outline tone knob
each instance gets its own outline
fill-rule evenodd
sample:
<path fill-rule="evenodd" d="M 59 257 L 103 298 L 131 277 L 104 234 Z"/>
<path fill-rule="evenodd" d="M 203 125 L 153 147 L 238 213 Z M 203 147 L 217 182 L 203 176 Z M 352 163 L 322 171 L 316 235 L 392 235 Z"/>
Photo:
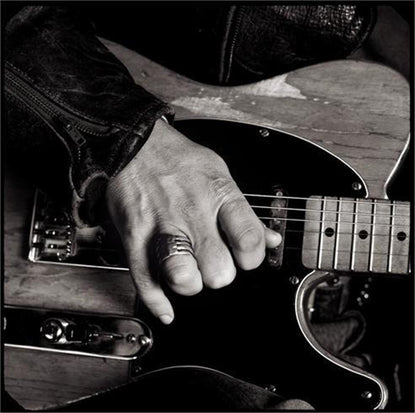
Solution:
<path fill-rule="evenodd" d="M 49 341 L 52 342 L 58 342 L 62 337 L 64 333 L 64 328 L 62 324 L 59 320 L 55 319 L 49 319 L 44 322 L 44 323 L 41 328 L 41 332 L 44 338 Z"/>

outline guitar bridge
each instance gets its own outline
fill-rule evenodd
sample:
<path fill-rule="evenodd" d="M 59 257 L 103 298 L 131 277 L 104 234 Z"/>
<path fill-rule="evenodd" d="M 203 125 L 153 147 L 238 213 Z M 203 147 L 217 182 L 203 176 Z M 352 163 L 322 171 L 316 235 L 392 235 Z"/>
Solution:
<path fill-rule="evenodd" d="M 29 252 L 28 259 L 33 262 L 61 264 L 100 268 L 107 268 L 123 270 L 127 270 L 126 260 L 120 247 L 121 243 L 114 229 L 109 224 L 108 227 L 97 226 L 81 228 L 76 227 L 71 216 L 69 209 L 52 200 L 42 192 L 36 189 L 29 241 Z"/>

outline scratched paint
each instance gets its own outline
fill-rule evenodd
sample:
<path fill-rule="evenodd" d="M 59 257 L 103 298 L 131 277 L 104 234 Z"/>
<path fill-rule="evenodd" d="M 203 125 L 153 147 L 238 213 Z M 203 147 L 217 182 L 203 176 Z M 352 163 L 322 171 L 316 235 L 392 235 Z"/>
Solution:
<path fill-rule="evenodd" d="M 244 93 L 248 93 L 253 95 L 262 96 L 269 96 L 277 98 L 307 99 L 307 96 L 302 95 L 300 89 L 297 88 L 291 85 L 286 81 L 288 74 L 285 74 L 280 76 L 272 78 L 272 80 L 264 80 L 251 85 L 247 85 L 243 86 Z"/>
<path fill-rule="evenodd" d="M 259 123 L 269 124 L 270 122 L 265 118 L 261 118 L 260 116 L 247 113 L 233 108 L 229 102 L 223 101 L 221 97 L 196 97 L 193 96 L 189 97 L 182 97 L 175 99 L 170 103 L 174 106 L 184 108 L 192 113 L 215 118 L 225 117 L 230 119 L 239 120 L 243 120 L 247 122 L 252 121 Z M 277 121 L 272 122 L 273 127 L 282 127 L 281 123 Z"/>
<path fill-rule="evenodd" d="M 232 108 L 228 102 L 223 102 L 220 97 L 208 97 L 181 97 L 172 101 L 172 105 L 185 108 L 193 113 L 203 114 L 210 116 L 219 116 L 222 114 L 226 114 L 227 116 L 238 117 L 246 117 L 246 115 L 241 111 Z"/>

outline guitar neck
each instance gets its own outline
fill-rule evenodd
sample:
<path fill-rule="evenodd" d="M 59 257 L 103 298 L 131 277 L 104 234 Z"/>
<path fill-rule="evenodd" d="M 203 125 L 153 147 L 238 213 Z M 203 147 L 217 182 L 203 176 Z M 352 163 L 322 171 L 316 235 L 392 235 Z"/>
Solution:
<path fill-rule="evenodd" d="M 399 202 L 384 200 L 313 196 L 305 201 L 304 218 L 304 230 L 302 252 L 302 260 L 304 267 L 329 271 L 334 270 L 352 272 L 364 272 L 387 274 L 406 274 L 410 272 L 410 204 L 406 202 Z"/>

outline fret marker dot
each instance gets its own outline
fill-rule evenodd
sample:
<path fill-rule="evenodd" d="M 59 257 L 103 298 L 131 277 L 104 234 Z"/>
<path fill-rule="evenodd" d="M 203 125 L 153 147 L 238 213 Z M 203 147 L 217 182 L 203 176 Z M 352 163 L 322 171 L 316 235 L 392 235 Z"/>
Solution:
<path fill-rule="evenodd" d="M 329 237 L 333 236 L 334 235 L 334 231 L 333 228 L 329 228 L 331 227 L 325 229 L 325 235 Z"/>
<path fill-rule="evenodd" d="M 365 230 L 361 230 L 359 233 L 359 238 L 364 239 L 366 239 L 368 236 L 368 232 Z"/>
<path fill-rule="evenodd" d="M 404 232 L 399 232 L 397 235 L 397 239 L 400 241 L 404 241 L 406 238 L 406 233 Z"/>

